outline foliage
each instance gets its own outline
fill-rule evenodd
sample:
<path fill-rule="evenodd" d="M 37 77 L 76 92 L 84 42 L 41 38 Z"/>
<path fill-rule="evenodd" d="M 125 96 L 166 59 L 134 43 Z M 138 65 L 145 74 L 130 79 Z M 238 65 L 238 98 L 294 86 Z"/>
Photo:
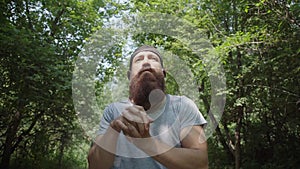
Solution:
<path fill-rule="evenodd" d="M 1 25 L 0 29 L 1 47 L 1 57 L 0 70 L 2 74 L 1 83 L 1 97 L 0 101 L 1 107 L 1 168 L 8 168 L 10 162 L 12 168 L 61 168 L 66 161 L 72 162 L 68 158 L 77 161 L 71 165 L 83 168 L 86 166 L 85 158 L 72 154 L 77 151 L 71 150 L 87 144 L 82 136 L 73 107 L 72 100 L 71 85 L 73 66 L 76 57 L 80 51 L 83 41 L 101 24 L 97 9 L 103 4 L 99 1 L 71 1 L 1 1 Z"/>
<path fill-rule="evenodd" d="M 300 150 L 299 139 L 300 73 L 300 47 L 300 2 L 293 0 L 280 1 L 272 0 L 245 0 L 237 1 L 227 0 L 215 1 L 207 0 L 195 1 L 176 0 L 122 1 L 109 0 L 103 1 L 97 0 L 77 1 L 73 0 L 59 1 L 46 0 L 20 1 L 0 1 L 1 14 L 0 39 L 1 46 L 0 53 L 0 90 L 1 94 L 0 103 L 0 132 L 1 168 L 86 168 L 86 156 L 90 143 L 80 127 L 72 101 L 72 76 L 76 62 L 81 59 L 80 54 L 86 43 L 102 37 L 92 36 L 97 31 L 103 31 L 111 18 L 117 18 L 129 14 L 143 15 L 148 12 L 165 13 L 182 19 L 195 26 L 212 45 L 224 69 L 227 88 L 222 94 L 226 93 L 226 106 L 221 120 L 213 136 L 208 139 L 210 168 L 295 168 L 300 166 L 298 155 Z M 175 54 L 192 70 L 196 83 L 199 108 L 206 118 L 210 110 L 212 86 L 211 76 L 207 70 L 211 65 L 193 52 L 189 45 L 197 42 L 197 40 L 190 42 L 180 41 L 179 38 L 153 33 L 139 33 L 132 37 L 134 45 L 150 44 Z M 102 57 L 96 71 L 97 79 L 88 84 L 96 88 L 97 102 L 102 110 L 113 94 L 107 91 L 114 75 L 124 80 L 126 77 L 119 73 L 117 67 L 123 58 L 124 38 L 113 47 L 106 49 L 91 52 Z M 171 74 L 167 74 L 167 93 L 180 94 L 181 87 Z M 185 25 L 174 26 L 174 31 L 181 32 Z M 97 119 L 99 113 L 87 118 Z M 84 93 L 73 91 L 80 96 L 84 97 Z M 118 95 L 123 92 L 117 89 Z"/>
<path fill-rule="evenodd" d="M 231 1 L 227 0 L 221 1 L 174 1 L 170 0 L 162 2 L 153 0 L 144 2 L 134 1 L 133 12 L 158 12 L 171 14 L 178 17 L 183 18 L 197 26 L 198 28 L 207 30 L 207 36 L 219 54 L 225 70 L 227 87 L 226 107 L 221 122 L 216 130 L 215 136 L 209 139 L 218 139 L 219 143 L 211 141 L 210 150 L 219 152 L 210 154 L 210 165 L 214 168 L 227 168 L 235 164 L 235 168 L 268 168 L 272 167 L 283 168 L 294 168 L 300 164 L 296 156 L 300 143 L 294 140 L 299 137 L 298 127 L 299 113 L 299 39 L 299 2 L 295 1 Z M 136 40 L 140 43 L 146 43 L 154 45 L 163 46 L 165 50 L 170 50 L 189 62 L 192 70 L 198 81 L 200 91 L 199 95 L 203 102 L 200 108 L 204 113 L 209 111 L 210 82 L 208 76 L 205 72 L 205 64 L 185 48 L 184 44 L 175 39 L 171 39 L 161 35 L 145 34 L 136 36 Z M 285 158 L 280 154 L 288 154 Z M 213 160 L 217 158 L 223 160 Z"/>

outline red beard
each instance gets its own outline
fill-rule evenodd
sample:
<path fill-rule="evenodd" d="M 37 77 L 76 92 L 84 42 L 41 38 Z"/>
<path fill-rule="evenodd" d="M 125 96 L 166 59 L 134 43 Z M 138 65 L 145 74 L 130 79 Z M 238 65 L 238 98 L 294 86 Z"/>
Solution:
<path fill-rule="evenodd" d="M 162 90 L 164 94 L 165 92 L 165 85 L 164 76 L 163 72 L 157 72 L 153 69 L 149 68 L 142 69 L 136 76 L 135 75 L 131 81 L 129 88 L 129 95 L 130 93 L 129 99 L 132 100 L 137 105 L 143 106 L 145 110 L 149 110 L 151 106 L 149 99 L 149 96 L 152 91 L 156 89 Z M 157 101 L 161 99 L 163 97 L 160 96 L 156 97 Z"/>

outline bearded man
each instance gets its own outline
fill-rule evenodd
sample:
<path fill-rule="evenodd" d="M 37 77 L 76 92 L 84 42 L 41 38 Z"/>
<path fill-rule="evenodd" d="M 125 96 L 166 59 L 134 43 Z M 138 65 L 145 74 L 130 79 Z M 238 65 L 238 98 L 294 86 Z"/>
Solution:
<path fill-rule="evenodd" d="M 149 46 L 141 46 L 131 55 L 130 62 L 130 67 L 128 73 L 128 77 L 130 81 L 129 92 L 129 100 L 110 104 L 104 111 L 103 116 L 100 122 L 100 129 L 93 145 L 90 150 L 88 155 L 89 169 L 164 169 L 168 168 L 177 169 L 197 169 L 208 168 L 207 145 L 203 130 L 203 126 L 206 122 L 202 115 L 193 101 L 184 96 L 178 96 L 170 95 L 165 93 L 165 79 L 166 74 L 163 68 L 163 62 L 162 57 L 156 48 Z"/>

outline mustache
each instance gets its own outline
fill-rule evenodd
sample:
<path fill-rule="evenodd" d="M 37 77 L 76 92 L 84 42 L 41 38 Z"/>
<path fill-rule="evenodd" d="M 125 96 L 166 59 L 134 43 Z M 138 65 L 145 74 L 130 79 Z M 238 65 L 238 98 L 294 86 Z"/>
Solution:
<path fill-rule="evenodd" d="M 157 72 L 155 71 L 156 70 L 150 67 L 144 67 L 138 72 L 137 77 L 138 77 L 143 73 L 147 71 L 153 73 Z"/>

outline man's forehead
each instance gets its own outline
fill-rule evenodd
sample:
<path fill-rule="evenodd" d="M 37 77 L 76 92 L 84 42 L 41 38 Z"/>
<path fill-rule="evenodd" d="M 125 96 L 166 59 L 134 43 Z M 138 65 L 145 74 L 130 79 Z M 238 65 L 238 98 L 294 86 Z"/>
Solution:
<path fill-rule="evenodd" d="M 154 57 L 159 59 L 159 61 L 162 67 L 163 67 L 163 61 L 161 56 L 159 52 L 156 48 L 149 46 L 145 45 L 140 47 L 134 51 L 130 58 L 130 64 L 129 69 L 130 71 L 134 60 L 136 60 L 135 58 L 138 56 L 143 56 L 147 55 L 147 57 L 152 56 L 152 58 Z"/>
<path fill-rule="evenodd" d="M 133 57 L 135 58 L 139 56 L 155 56 L 159 58 L 159 57 L 156 53 L 149 51 L 142 51 L 140 52 Z"/>

